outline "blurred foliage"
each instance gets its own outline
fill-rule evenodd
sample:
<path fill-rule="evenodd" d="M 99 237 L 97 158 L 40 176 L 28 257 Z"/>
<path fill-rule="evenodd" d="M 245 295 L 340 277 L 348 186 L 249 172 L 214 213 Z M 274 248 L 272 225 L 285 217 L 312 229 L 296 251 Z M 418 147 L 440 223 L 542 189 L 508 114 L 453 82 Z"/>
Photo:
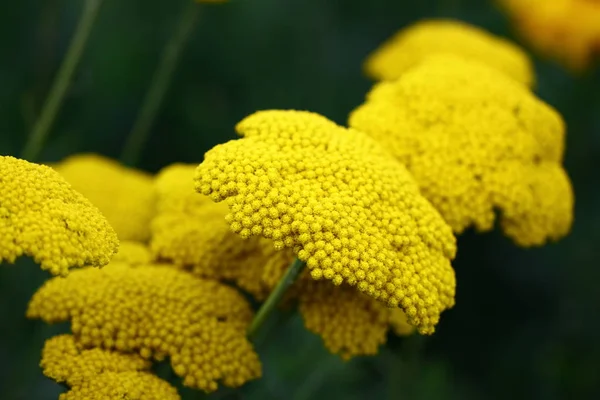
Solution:
<path fill-rule="evenodd" d="M 591 399 L 600 398 L 600 348 L 597 337 L 600 327 L 600 250 L 600 215 L 594 207 L 600 203 L 600 186 L 596 175 L 600 169 L 600 69 L 575 77 L 551 63 L 537 59 L 538 95 L 561 111 L 568 124 L 566 164 L 576 191 L 576 221 L 571 235 L 557 244 L 537 249 L 518 249 L 498 233 L 484 235 L 466 234 L 459 239 L 459 255 L 455 265 L 458 282 L 457 306 L 444 314 L 437 333 L 431 337 L 392 338 L 377 357 L 356 359 L 345 363 L 325 351 L 318 337 L 304 331 L 298 316 L 278 315 L 258 347 L 264 363 L 264 378 L 245 386 L 240 392 L 220 391 L 216 398 L 247 399 L 366 399 L 501 399 Z M 202 16 L 184 56 L 139 166 L 152 172 L 174 161 L 198 162 L 211 146 L 234 138 L 233 124 L 255 110 L 269 108 L 310 109 L 343 124 L 349 111 L 360 103 L 371 84 L 362 74 L 361 64 L 365 56 L 395 31 L 416 20 L 428 17 L 454 17 L 486 28 L 494 33 L 511 37 L 509 20 L 488 0 L 403 1 L 399 0 L 343 1 L 301 0 L 234 0 L 225 5 L 203 6 Z M 41 159 L 54 162 L 74 153 L 92 151 L 118 158 L 162 49 L 188 0 L 165 1 L 149 0 L 105 1 L 78 73 Z M 23 0 L 0 3 L 0 45 L 4 55 L 0 61 L 0 154 L 18 155 L 67 45 L 81 8 L 81 0 Z M 44 338 L 69 327 L 52 327 L 23 318 L 29 296 L 48 276 L 27 259 L 0 268 L 0 391 L 2 399 L 53 399 L 63 388 L 44 378 L 37 365 Z M 205 398 L 201 393 L 185 390 L 185 398 Z"/>

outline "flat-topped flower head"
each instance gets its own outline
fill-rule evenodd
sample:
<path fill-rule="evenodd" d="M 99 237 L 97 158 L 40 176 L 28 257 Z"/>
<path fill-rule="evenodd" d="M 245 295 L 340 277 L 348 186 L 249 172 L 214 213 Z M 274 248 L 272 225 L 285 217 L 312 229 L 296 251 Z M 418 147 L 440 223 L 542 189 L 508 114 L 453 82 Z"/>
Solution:
<path fill-rule="evenodd" d="M 108 263 L 118 248 L 118 240 L 114 230 L 97 208 L 73 188 L 57 173 L 49 167 L 32 163 L 9 156 L 0 156 L 0 262 L 5 261 L 12 263 L 19 257 L 24 255 L 32 257 L 42 268 L 56 275 L 66 275 L 71 267 L 92 266 L 102 266 Z"/>
<path fill-rule="evenodd" d="M 321 116 L 310 112 L 273 110 L 254 113 L 238 124 L 237 130 L 243 139 L 217 146 L 208 152 L 196 172 L 196 189 L 216 201 L 226 200 L 231 212 L 227 216 L 231 229 L 242 237 L 261 236 L 273 240 L 275 248 L 291 248 L 308 267 L 313 279 L 327 279 L 338 285 L 346 283 L 392 307 L 401 306 L 406 312 L 410 322 L 423 333 L 432 333 L 442 311 L 454 304 L 455 277 L 449 261 L 455 254 L 455 239 L 449 227 L 426 199 L 419 194 L 418 188 L 407 170 L 373 140 L 363 133 L 341 127 Z"/>
<path fill-rule="evenodd" d="M 218 380 L 227 386 L 237 387 L 247 381 L 260 376 L 260 362 L 251 345 L 245 337 L 245 330 L 252 317 L 252 311 L 243 297 L 235 289 L 213 281 L 202 280 L 180 270 L 167 266 L 152 265 L 132 267 L 122 263 L 112 263 L 102 269 L 83 269 L 71 274 L 66 278 L 57 278 L 47 281 L 36 293 L 30 302 L 27 314 L 29 318 L 40 318 L 49 323 L 71 320 L 71 328 L 78 342 L 86 348 L 97 347 L 125 352 L 134 352 L 145 358 L 160 360 L 168 356 L 175 373 L 184 378 L 184 385 L 209 392 L 217 389 Z"/>
<path fill-rule="evenodd" d="M 506 9 L 511 16 L 517 29 L 525 39 L 541 53 L 545 56 L 556 59 L 575 71 L 580 71 L 585 69 L 596 60 L 600 54 L 600 1 L 596 0 L 498 0 Z"/>
<path fill-rule="evenodd" d="M 528 86 L 532 85 L 534 81 L 534 75 L 532 63 L 526 53 L 516 45 L 502 38 L 493 35 L 480 28 L 458 21 L 440 19 L 438 20 L 425 20 L 414 24 L 400 31 L 385 42 L 369 56 L 365 64 L 365 69 L 368 75 L 376 80 L 394 80 L 400 77 L 408 70 L 429 56 L 442 53 L 456 55 L 484 63 L 495 69 Z"/>
<path fill-rule="evenodd" d="M 64 383 L 72 389 L 59 396 L 59 400 L 71 400 L 137 399 L 176 400 L 180 399 L 176 389 L 167 382 L 162 380 L 148 371 L 152 365 L 149 361 L 136 354 L 126 354 L 100 348 L 85 349 L 78 343 L 72 335 L 60 335 L 47 340 L 43 349 L 41 364 L 44 375 L 60 383 Z"/>
<path fill-rule="evenodd" d="M 84 195 L 101 210 L 115 230 L 120 240 L 146 241 L 149 237 L 149 224 L 154 212 L 154 202 L 153 181 L 152 177 L 144 172 L 123 166 L 116 161 L 94 154 L 81 154 L 72 156 L 53 166 L 73 187 Z"/>
<path fill-rule="evenodd" d="M 348 125 L 367 133 L 384 145 L 411 171 L 426 198 L 434 205 L 457 234 L 472 226 L 481 231 L 492 230 L 497 209 L 504 233 L 521 246 L 542 245 L 549 239 L 555 240 L 567 234 L 572 224 L 573 195 L 569 179 L 561 165 L 564 149 L 564 124 L 559 114 L 524 87 L 496 70 L 482 64 L 454 57 L 431 57 L 396 81 L 379 83 L 367 96 L 367 101 L 352 112 Z"/>
<path fill-rule="evenodd" d="M 153 259 L 149 249 L 144 243 L 134 241 L 126 240 L 120 242 L 119 250 L 112 259 L 112 262 L 122 262 L 131 265 L 144 265 L 150 263 Z"/>

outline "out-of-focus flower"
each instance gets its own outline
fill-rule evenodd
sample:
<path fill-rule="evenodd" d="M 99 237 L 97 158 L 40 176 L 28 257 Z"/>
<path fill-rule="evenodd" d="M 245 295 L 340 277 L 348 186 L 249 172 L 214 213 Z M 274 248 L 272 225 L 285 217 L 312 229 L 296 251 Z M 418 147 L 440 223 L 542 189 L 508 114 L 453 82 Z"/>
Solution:
<path fill-rule="evenodd" d="M 152 247 L 157 258 L 178 264 L 191 270 L 195 275 L 233 281 L 240 287 L 253 295 L 256 300 L 263 300 L 273 290 L 295 257 L 291 249 L 277 250 L 269 240 L 258 237 L 243 239 L 233 232 L 225 221 L 227 206 L 216 204 L 193 190 L 194 165 L 175 164 L 166 168 L 158 174 L 156 181 L 157 194 L 157 214 L 152 224 Z M 329 282 L 314 282 L 309 274 L 305 274 L 290 290 L 286 297 L 286 305 L 297 301 L 307 328 L 323 337 L 326 346 L 331 352 L 340 354 L 345 358 L 357 355 L 374 354 L 380 344 L 384 343 L 393 315 L 404 315 L 400 309 L 391 309 L 379 302 L 344 285 L 338 287 Z M 399 334 L 411 334 L 415 328 L 407 324 L 408 328 Z"/>
<path fill-rule="evenodd" d="M 600 55 L 600 2 L 596 0 L 498 0 L 505 8 L 511 16 L 517 29 L 525 39 L 546 56 L 562 61 L 567 67 L 577 71 L 583 70 L 591 64 L 595 56 Z"/>
<path fill-rule="evenodd" d="M 232 230 L 245 238 L 255 235 L 273 240 L 276 248 L 290 247 L 301 261 L 305 261 L 314 279 L 328 279 L 338 286 L 345 282 L 392 307 L 399 306 L 405 310 L 410 323 L 418 328 L 421 333 L 432 333 L 442 311 L 454 305 L 455 276 L 450 264 L 456 249 L 451 229 L 419 191 L 408 171 L 373 140 L 360 132 L 343 128 L 321 116 L 310 112 L 272 110 L 255 113 L 237 124 L 237 132 L 245 138 L 217 146 L 208 152 L 196 172 L 196 190 L 217 202 L 226 199 L 230 210 L 227 219 Z"/>
<path fill-rule="evenodd" d="M 251 345 L 245 337 L 245 329 L 252 317 L 252 311 L 242 296 L 232 288 L 213 281 L 202 280 L 180 270 L 167 266 L 152 265 L 132 267 L 122 263 L 112 263 L 102 269 L 84 269 L 72 273 L 66 278 L 48 280 L 36 293 L 30 302 L 27 314 L 29 318 L 40 318 L 49 323 L 71 320 L 72 331 L 80 344 L 85 347 L 100 347 L 126 352 L 136 352 L 145 358 L 162 359 L 168 355 L 175 373 L 184 378 L 184 385 L 210 392 L 217 389 L 217 380 L 225 385 L 235 387 L 260 376 L 260 362 Z"/>
<path fill-rule="evenodd" d="M 120 240 L 146 241 L 149 236 L 149 224 L 154 212 L 154 204 L 153 181 L 152 177 L 144 172 L 126 167 L 113 160 L 94 154 L 78 154 L 70 157 L 55 165 L 55 169 L 77 190 L 83 194 L 95 205 L 100 209 L 117 233 Z"/>
<path fill-rule="evenodd" d="M 102 266 L 108 263 L 118 248 L 118 239 L 113 229 L 97 208 L 79 193 L 74 190 L 61 176 L 49 167 L 32 163 L 9 156 L 0 156 L 0 261 L 14 262 L 16 258 L 25 255 L 32 257 L 42 268 L 56 275 L 66 275 L 70 268 L 88 265 L 95 266 Z"/>
<path fill-rule="evenodd" d="M 396 80 L 409 69 L 429 56 L 440 53 L 451 54 L 478 61 L 498 70 L 526 85 L 531 86 L 534 80 L 534 74 L 531 61 L 525 52 L 514 44 L 504 39 L 493 35 L 477 27 L 462 22 L 450 20 L 424 20 L 401 30 L 389 39 L 369 56 L 365 64 L 365 70 L 370 77 L 377 80 Z"/>
<path fill-rule="evenodd" d="M 168 383 L 148 372 L 151 366 L 150 362 L 138 355 L 121 353 L 100 348 L 84 349 L 78 344 L 72 335 L 60 335 L 47 340 L 42 353 L 41 365 L 44 375 L 60 383 L 64 383 L 72 389 L 68 392 L 60 395 L 59 400 L 93 400 L 125 398 L 130 399 L 154 399 L 159 400 L 180 399 L 177 390 Z"/>
<path fill-rule="evenodd" d="M 112 258 L 112 262 L 122 262 L 133 266 L 136 265 L 142 265 L 147 264 L 151 262 L 153 258 L 147 246 L 144 243 L 127 240 L 120 242 L 119 250 L 116 255 Z"/>
<path fill-rule="evenodd" d="M 521 246 L 541 245 L 549 239 L 556 240 L 568 233 L 572 222 L 573 194 L 569 179 L 561 165 L 564 148 L 564 124 L 559 114 L 524 87 L 496 70 L 481 64 L 454 57 L 445 56 L 431 58 L 408 72 L 397 81 L 380 83 L 368 94 L 366 102 L 351 113 L 349 120 L 350 126 L 368 133 L 383 144 L 412 172 L 424 196 L 430 200 L 458 234 L 471 225 L 481 232 L 493 229 L 496 209 L 500 211 L 500 219 L 504 232 Z"/>

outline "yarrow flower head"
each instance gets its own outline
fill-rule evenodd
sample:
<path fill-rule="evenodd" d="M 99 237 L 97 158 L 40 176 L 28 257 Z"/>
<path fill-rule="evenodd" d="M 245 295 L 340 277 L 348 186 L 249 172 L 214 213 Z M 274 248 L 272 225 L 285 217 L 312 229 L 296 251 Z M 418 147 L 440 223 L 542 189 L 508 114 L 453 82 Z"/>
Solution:
<path fill-rule="evenodd" d="M 277 251 L 269 240 L 261 237 L 252 237 L 245 240 L 231 230 L 225 220 L 227 206 L 221 203 L 214 203 L 207 197 L 193 191 L 194 165 L 175 164 L 162 170 L 156 177 L 157 205 L 157 214 L 152 224 L 152 247 L 155 258 L 171 262 L 190 270 L 194 275 L 232 281 L 258 300 L 263 300 L 275 287 L 294 258 L 291 248 Z M 391 309 L 371 297 L 360 293 L 347 285 L 336 286 L 326 281 L 317 282 L 311 279 L 310 274 L 303 274 L 300 279 L 289 291 L 285 300 L 286 306 L 297 302 L 306 327 L 323 338 L 326 347 L 332 352 L 347 358 L 357 355 L 376 354 L 379 345 L 384 343 L 390 326 L 397 334 L 405 335 L 413 332 L 415 328 L 407 324 L 404 316 L 404 330 L 397 330 L 395 321 L 405 315 L 398 308 Z"/>
<path fill-rule="evenodd" d="M 120 242 L 119 250 L 116 255 L 112 258 L 112 262 L 122 262 L 131 265 L 145 265 L 153 261 L 153 257 L 148 248 L 144 243 L 126 240 Z"/>
<path fill-rule="evenodd" d="M 394 80 L 429 56 L 436 54 L 451 54 L 478 61 L 498 70 L 526 85 L 531 86 L 534 81 L 534 74 L 531 61 L 525 52 L 512 43 L 504 39 L 493 35 L 477 27 L 458 21 L 439 19 L 441 20 L 424 20 L 401 30 L 389 39 L 369 56 L 365 64 L 365 69 L 368 75 L 377 80 Z"/>
<path fill-rule="evenodd" d="M 245 337 L 245 329 L 252 317 L 252 311 L 242 296 L 234 289 L 212 281 L 201 280 L 185 272 L 168 266 L 150 265 L 132 267 L 123 263 L 112 263 L 102 269 L 83 269 L 71 274 L 66 278 L 48 280 L 34 295 L 27 310 L 28 318 L 40 318 L 49 323 L 71 320 L 71 328 L 78 342 L 85 348 L 96 347 L 123 352 L 134 352 L 148 359 L 161 360 L 169 355 L 174 372 L 184 378 L 184 385 L 209 391 L 217 390 L 218 380 L 227 386 L 236 387 L 261 375 L 258 357 Z"/>
<path fill-rule="evenodd" d="M 0 261 L 14 262 L 19 256 L 26 255 L 32 257 L 42 268 L 56 275 L 66 275 L 71 267 L 92 266 L 102 266 L 108 263 L 118 248 L 118 239 L 113 229 L 97 208 L 79 193 L 74 190 L 61 176 L 49 167 L 32 163 L 9 156 L 0 156 Z"/>
<path fill-rule="evenodd" d="M 149 224 L 154 212 L 154 204 L 153 181 L 152 177 L 144 172 L 126 167 L 113 160 L 94 154 L 79 154 L 68 158 L 53 166 L 74 188 L 82 193 L 95 205 L 101 210 L 116 231 L 120 240 L 146 241 L 149 236 Z"/>
<path fill-rule="evenodd" d="M 588 67 L 600 53 L 600 1 L 596 0 L 498 0 L 512 17 L 517 29 L 522 35 L 527 40 L 544 55 L 562 62 L 568 67 L 576 71 L 580 71 Z"/>
<path fill-rule="evenodd" d="M 260 236 L 273 240 L 275 248 L 291 248 L 301 261 L 305 261 L 313 278 L 329 280 L 337 285 L 346 283 L 392 307 L 400 306 L 406 313 L 410 323 L 424 333 L 432 333 L 442 311 L 454 304 L 455 277 L 450 262 L 456 251 L 454 235 L 435 210 L 419 193 L 418 188 L 407 170 L 374 141 L 360 132 L 341 127 L 321 116 L 310 112 L 273 110 L 254 113 L 239 123 L 236 129 L 243 139 L 217 146 L 208 152 L 196 172 L 196 190 L 218 202 L 226 199 L 230 210 L 227 220 L 232 230 L 243 237 Z"/>
<path fill-rule="evenodd" d="M 352 112 L 349 119 L 350 126 L 368 133 L 383 144 L 412 172 L 423 193 L 440 212 L 458 234 L 471 225 L 481 232 L 492 229 L 495 218 L 494 211 L 499 209 L 502 228 L 516 243 L 524 246 L 541 245 L 549 239 L 558 239 L 568 233 L 572 222 L 573 196 L 569 179 L 561 165 L 564 149 L 564 124 L 559 114 L 521 85 L 488 66 L 454 57 L 431 57 L 396 81 L 377 84 L 368 95 L 365 103 Z"/>
<path fill-rule="evenodd" d="M 121 353 L 100 348 L 85 349 L 80 346 L 72 335 L 60 335 L 47 340 L 43 349 L 41 364 L 44 375 L 60 383 L 64 383 L 71 388 L 68 392 L 60 395 L 59 400 L 97 400 L 122 398 L 133 399 L 152 399 L 161 400 L 180 399 L 176 389 L 167 382 L 162 380 L 148 371 L 151 366 L 150 362 L 138 355 Z"/>

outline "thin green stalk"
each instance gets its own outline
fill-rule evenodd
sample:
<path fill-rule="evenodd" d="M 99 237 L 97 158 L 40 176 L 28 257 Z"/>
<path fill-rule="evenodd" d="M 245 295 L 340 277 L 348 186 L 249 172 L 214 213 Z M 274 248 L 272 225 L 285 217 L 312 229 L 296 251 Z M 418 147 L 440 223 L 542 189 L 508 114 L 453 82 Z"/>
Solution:
<path fill-rule="evenodd" d="M 64 100 L 65 95 L 69 87 L 73 75 L 84 51 L 88 38 L 97 16 L 103 0 L 86 0 L 83 6 L 83 10 L 69 47 L 45 102 L 41 112 L 31 132 L 27 142 L 21 154 L 21 157 L 30 161 L 34 161 L 39 155 L 53 123 Z"/>
<path fill-rule="evenodd" d="M 199 5 L 190 0 L 190 5 L 186 8 L 181 16 L 181 20 L 177 24 L 176 29 L 162 53 L 161 59 L 152 79 L 151 85 L 144 99 L 139 113 L 127 140 L 120 158 L 124 163 L 132 166 L 136 164 L 139 158 L 150 131 L 172 79 L 180 57 L 185 46 L 193 31 L 193 29 L 200 14 L 200 9 Z"/>
<path fill-rule="evenodd" d="M 258 311 L 250 325 L 247 332 L 247 336 L 251 339 L 253 339 L 260 328 L 281 300 L 288 289 L 296 280 L 305 267 L 307 265 L 302 261 L 296 258 L 262 306 Z"/>

